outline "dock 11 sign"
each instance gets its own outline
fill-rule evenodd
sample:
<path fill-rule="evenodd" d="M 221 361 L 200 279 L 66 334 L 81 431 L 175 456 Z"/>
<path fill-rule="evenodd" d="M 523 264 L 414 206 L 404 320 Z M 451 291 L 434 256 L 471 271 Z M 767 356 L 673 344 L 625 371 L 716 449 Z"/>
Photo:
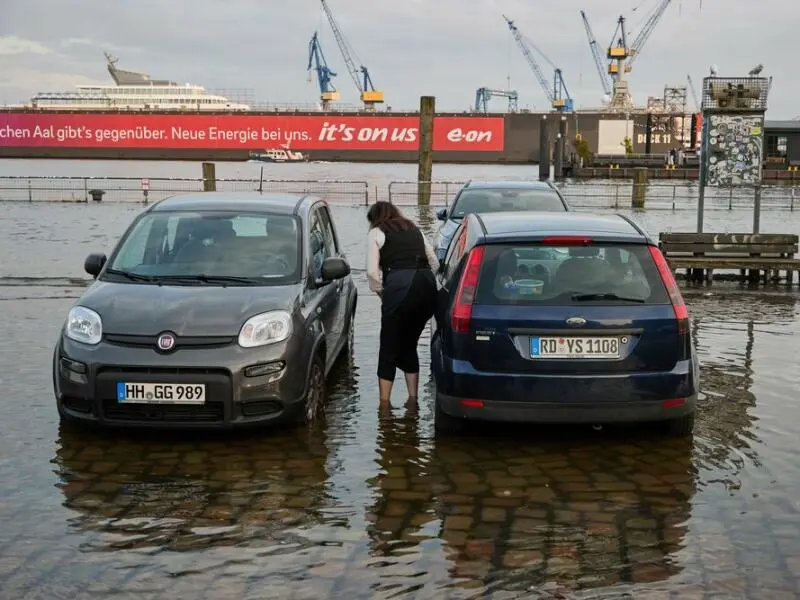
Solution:
<path fill-rule="evenodd" d="M 706 183 L 711 186 L 755 185 L 761 181 L 762 169 L 764 116 L 758 115 L 709 115 L 704 122 L 704 134 L 703 152 L 706 163 Z"/>

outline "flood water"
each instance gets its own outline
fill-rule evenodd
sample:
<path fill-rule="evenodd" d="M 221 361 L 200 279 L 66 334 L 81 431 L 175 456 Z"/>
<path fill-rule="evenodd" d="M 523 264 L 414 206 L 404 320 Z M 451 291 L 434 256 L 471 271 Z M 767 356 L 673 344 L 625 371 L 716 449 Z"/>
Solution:
<path fill-rule="evenodd" d="M 90 251 L 107 251 L 141 206 L 118 204 L 84 205 L 0 203 L 0 336 L 7 341 L 0 349 L 0 599 L 258 599 L 665 598 L 796 598 L 800 591 L 800 469 L 797 448 L 800 426 L 798 352 L 798 294 L 779 287 L 755 291 L 731 283 L 684 290 L 695 324 L 703 386 L 695 437 L 685 440 L 665 439 L 644 426 L 610 429 L 533 427 L 488 428 L 461 438 L 439 438 L 433 433 L 427 338 L 419 343 L 425 387 L 417 408 L 406 407 L 398 395 L 391 415 L 379 415 L 376 379 L 378 301 L 369 293 L 362 270 L 366 208 L 334 205 L 334 213 L 360 292 L 355 349 L 332 373 L 327 421 L 311 426 L 232 435 L 141 434 L 90 432 L 59 426 L 51 388 L 50 362 L 55 338 L 69 308 L 85 284 L 82 261 Z M 694 226 L 693 211 L 658 211 L 635 215 L 652 233 Z M 710 227 L 747 231 L 749 211 L 715 212 Z M 762 218 L 762 231 L 798 231 L 794 213 L 773 211 Z M 430 232 L 431 215 L 405 209 Z"/>

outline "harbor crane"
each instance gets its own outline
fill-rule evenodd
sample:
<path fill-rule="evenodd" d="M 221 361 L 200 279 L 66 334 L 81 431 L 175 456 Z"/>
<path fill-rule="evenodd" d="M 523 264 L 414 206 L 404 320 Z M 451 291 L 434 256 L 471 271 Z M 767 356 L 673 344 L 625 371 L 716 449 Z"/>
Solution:
<path fill-rule="evenodd" d="M 329 68 L 319 41 L 318 33 L 315 31 L 309 43 L 309 49 L 308 66 L 309 76 L 312 69 L 316 71 L 320 94 L 322 110 L 329 110 L 331 102 L 340 100 L 340 94 L 333 85 L 332 78 L 338 74 Z"/>
<path fill-rule="evenodd" d="M 585 11 L 581 10 L 581 15 L 589 43 L 590 48 L 595 64 L 596 68 L 601 80 L 604 94 L 610 98 L 612 94 L 611 80 L 609 78 L 604 65 L 604 61 L 596 39 L 593 33 L 587 17 Z"/>
<path fill-rule="evenodd" d="M 634 107 L 625 75 L 631 72 L 633 64 L 640 54 L 645 44 L 673 0 L 659 0 L 658 5 L 649 16 L 631 44 L 628 43 L 628 33 L 626 29 L 626 18 L 621 15 L 617 20 L 617 25 L 611 41 L 607 49 L 606 57 L 609 61 L 607 71 L 612 79 L 611 97 L 608 108 L 619 110 L 630 110 Z M 596 52 L 596 43 L 592 44 L 593 37 L 585 12 L 581 11 L 582 17 L 587 33 L 590 37 L 590 45 L 596 64 L 600 64 L 602 60 Z M 604 76 L 604 90 L 607 89 Z"/>
<path fill-rule="evenodd" d="M 502 15 L 527 62 L 553 109 L 558 112 L 573 112 L 573 101 L 569 94 L 564 81 L 562 71 L 558 68 L 531 42 L 525 39 L 513 21 L 505 15 Z M 554 75 L 552 88 L 531 51 L 531 47 L 535 49 L 540 56 L 549 64 L 554 67 Z"/>
<path fill-rule="evenodd" d="M 488 104 L 492 97 L 504 97 L 508 99 L 508 113 L 518 112 L 518 92 L 515 90 L 500 90 L 483 87 L 476 90 L 476 95 L 474 108 L 475 112 L 488 113 Z"/>
<path fill-rule="evenodd" d="M 687 74 L 687 80 L 688 86 L 692 96 L 695 107 L 695 111 L 700 112 L 702 108 L 701 103 L 692 79 L 690 75 Z"/>
<path fill-rule="evenodd" d="M 349 73 L 359 91 L 361 100 L 364 104 L 365 110 L 376 111 L 376 104 L 384 103 L 384 92 L 375 89 L 368 69 L 362 64 L 358 67 L 355 59 L 356 55 L 352 48 L 342 33 L 336 20 L 326 1 L 321 0 L 322 7 L 329 23 Z"/>

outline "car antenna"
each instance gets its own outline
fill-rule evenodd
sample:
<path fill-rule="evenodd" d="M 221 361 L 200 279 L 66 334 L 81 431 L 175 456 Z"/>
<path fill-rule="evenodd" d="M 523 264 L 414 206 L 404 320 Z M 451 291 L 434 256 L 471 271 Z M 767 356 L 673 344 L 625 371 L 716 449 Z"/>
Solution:
<path fill-rule="evenodd" d="M 258 191 L 263 194 L 263 165 L 262 165 L 260 170 L 260 174 L 259 185 Z"/>

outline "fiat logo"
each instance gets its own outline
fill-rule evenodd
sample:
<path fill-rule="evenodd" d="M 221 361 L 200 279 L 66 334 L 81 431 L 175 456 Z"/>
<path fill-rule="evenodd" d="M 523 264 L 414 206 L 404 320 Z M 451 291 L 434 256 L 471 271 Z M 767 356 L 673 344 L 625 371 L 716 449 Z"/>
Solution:
<path fill-rule="evenodd" d="M 173 349 L 175 345 L 176 340 L 174 335 L 170 333 L 163 333 L 158 336 L 157 341 L 157 346 L 159 350 L 164 351 L 169 351 Z"/>

